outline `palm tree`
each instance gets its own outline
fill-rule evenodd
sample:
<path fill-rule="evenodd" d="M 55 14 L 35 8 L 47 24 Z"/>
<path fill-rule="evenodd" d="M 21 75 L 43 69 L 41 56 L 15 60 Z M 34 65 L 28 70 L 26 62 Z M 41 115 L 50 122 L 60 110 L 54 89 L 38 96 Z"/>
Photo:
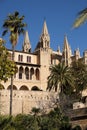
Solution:
<path fill-rule="evenodd" d="M 83 23 L 87 22 L 87 8 L 86 8 L 82 10 L 78 13 L 78 16 L 75 21 L 73 25 L 73 28 L 76 28 L 83 24 Z"/>
<path fill-rule="evenodd" d="M 57 65 L 51 66 L 50 68 L 50 72 L 51 72 L 49 77 L 48 78 L 48 87 L 47 88 L 48 90 L 55 89 L 56 92 L 58 89 L 59 89 L 61 93 L 66 93 L 67 91 L 67 86 L 70 86 L 68 87 L 73 86 L 73 79 L 70 68 L 67 66 L 66 67 L 64 63 L 60 63 Z"/>
<path fill-rule="evenodd" d="M 5 34 L 9 33 L 9 38 L 12 45 L 12 59 L 14 62 L 14 58 L 15 46 L 16 45 L 18 41 L 18 37 L 19 35 L 24 33 L 24 28 L 26 25 L 24 22 L 23 24 L 24 16 L 19 17 L 21 16 L 19 16 L 19 12 L 15 11 L 13 14 L 9 14 L 7 17 L 7 19 L 5 19 L 3 26 L 4 30 L 2 34 L 2 36 L 7 35 Z M 11 81 L 10 96 L 10 115 L 12 115 L 12 97 L 13 83 L 13 74 L 11 77 Z"/>
<path fill-rule="evenodd" d="M 58 98 L 58 100 L 59 106 L 63 113 L 64 111 L 65 113 L 65 106 L 66 108 L 68 101 L 67 103 L 67 99 L 66 97 L 70 95 L 73 91 L 74 87 L 74 77 L 72 75 L 70 67 L 66 66 L 65 65 L 64 63 L 60 63 L 57 65 L 53 65 L 55 66 L 50 67 L 50 76 L 48 78 L 48 86 L 47 88 L 49 91 L 53 89 L 56 91 L 58 91 L 59 100 Z"/>

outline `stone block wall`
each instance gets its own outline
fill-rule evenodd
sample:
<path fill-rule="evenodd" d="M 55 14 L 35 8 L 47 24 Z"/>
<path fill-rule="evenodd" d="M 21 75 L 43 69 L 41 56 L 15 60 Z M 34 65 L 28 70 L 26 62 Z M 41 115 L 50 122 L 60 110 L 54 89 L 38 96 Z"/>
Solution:
<path fill-rule="evenodd" d="M 42 110 L 47 111 L 55 105 L 57 96 L 57 93 L 53 92 L 36 91 L 27 91 L 19 90 L 21 91 L 17 90 L 13 90 L 13 95 L 12 110 L 12 114 L 15 115 L 20 114 L 18 113 L 24 114 L 28 114 L 30 113 L 32 108 L 34 107 L 39 108 Z M 10 98 L 10 90 L 0 90 L 0 114 L 7 115 L 9 114 Z"/>

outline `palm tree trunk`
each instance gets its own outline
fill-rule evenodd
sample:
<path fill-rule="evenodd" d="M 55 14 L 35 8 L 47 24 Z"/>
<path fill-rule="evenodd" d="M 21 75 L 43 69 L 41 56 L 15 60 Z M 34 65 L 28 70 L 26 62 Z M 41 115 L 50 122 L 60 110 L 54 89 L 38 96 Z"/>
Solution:
<path fill-rule="evenodd" d="M 11 77 L 11 81 L 10 94 L 10 113 L 8 114 L 12 115 L 12 101 L 13 89 L 13 74 Z"/>
<path fill-rule="evenodd" d="M 13 76 L 15 75 L 11 75 L 11 80 L 10 93 L 10 110 L 9 114 L 12 115 L 12 106 L 13 98 L 12 100 L 13 96 L 13 85 L 14 77 Z M 12 45 L 12 61 L 14 61 L 14 45 Z"/>

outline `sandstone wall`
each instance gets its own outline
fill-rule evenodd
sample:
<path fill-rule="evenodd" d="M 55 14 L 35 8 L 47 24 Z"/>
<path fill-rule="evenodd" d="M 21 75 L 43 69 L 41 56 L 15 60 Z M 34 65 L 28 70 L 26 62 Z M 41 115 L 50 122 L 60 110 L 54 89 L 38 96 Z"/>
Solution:
<path fill-rule="evenodd" d="M 52 92 L 36 91 L 27 91 L 19 90 L 21 91 L 17 90 L 13 90 L 13 102 L 12 106 L 13 110 L 12 109 L 12 114 L 15 115 L 20 114 L 18 113 L 26 114 L 30 113 L 32 108 L 34 107 L 39 108 L 44 112 L 44 111 L 48 111 L 48 109 L 53 107 L 55 104 L 57 96 L 57 93 Z M 9 108 L 10 104 L 9 106 L 10 100 L 10 90 L 0 90 L 0 112 L 1 114 L 8 115 L 9 113 Z"/>

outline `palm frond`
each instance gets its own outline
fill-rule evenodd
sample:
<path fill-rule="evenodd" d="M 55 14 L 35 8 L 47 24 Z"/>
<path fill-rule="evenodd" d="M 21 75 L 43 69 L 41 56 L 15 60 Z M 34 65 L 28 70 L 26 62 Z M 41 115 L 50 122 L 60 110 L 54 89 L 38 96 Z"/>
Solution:
<path fill-rule="evenodd" d="M 16 10 L 14 14 L 16 18 L 17 17 L 19 16 L 19 12 L 17 11 Z"/>
<path fill-rule="evenodd" d="M 6 33 L 8 33 L 8 30 L 4 30 L 2 34 L 3 37 L 4 35 L 5 37 Z"/>
<path fill-rule="evenodd" d="M 78 15 L 78 16 L 75 21 L 73 25 L 73 28 L 77 28 L 83 24 L 87 22 L 87 8 L 85 8 L 85 9 L 79 12 Z"/>
<path fill-rule="evenodd" d="M 87 8 L 86 8 L 82 10 L 77 14 L 80 15 L 87 13 Z"/>

